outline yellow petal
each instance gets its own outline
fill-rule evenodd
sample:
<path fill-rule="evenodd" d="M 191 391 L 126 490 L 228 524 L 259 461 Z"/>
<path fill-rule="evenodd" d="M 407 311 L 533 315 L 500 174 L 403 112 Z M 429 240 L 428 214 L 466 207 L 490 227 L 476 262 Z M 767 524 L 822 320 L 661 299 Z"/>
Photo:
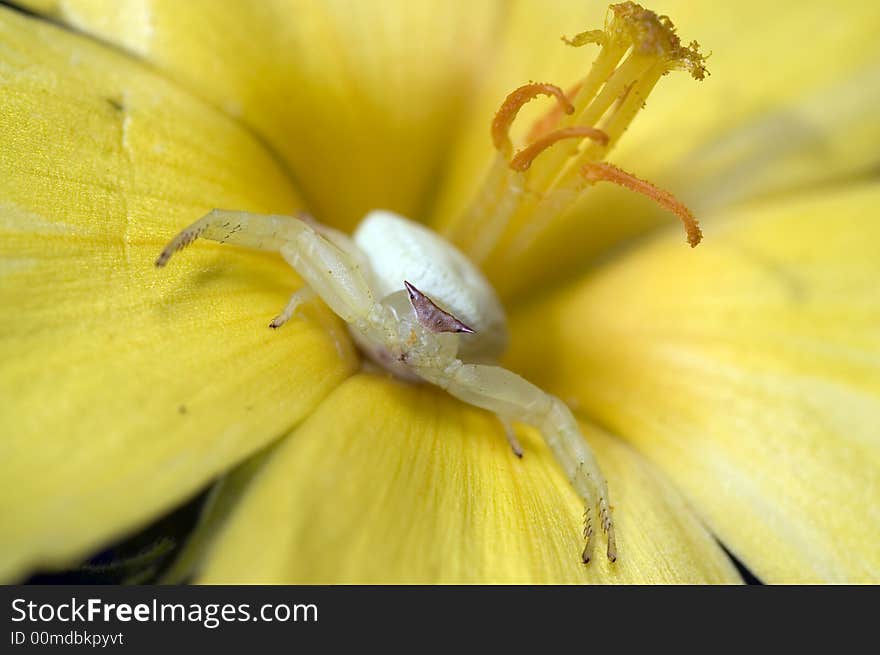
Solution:
<path fill-rule="evenodd" d="M 257 473 L 261 470 L 273 451 L 278 446 L 277 442 L 239 465 L 229 473 L 218 480 L 212 488 L 204 502 L 196 525 L 188 536 L 186 542 L 176 555 L 173 564 L 162 573 L 160 584 L 181 584 L 192 580 L 195 574 L 200 568 L 207 552 Z"/>
<path fill-rule="evenodd" d="M 201 581 L 209 583 L 414 583 L 733 582 L 739 580 L 729 561 L 661 475 L 628 447 L 594 429 L 587 430 L 612 484 L 621 555 L 614 565 L 600 559 L 585 567 L 580 561 L 582 506 L 534 433 L 523 434 L 526 453 L 521 461 L 513 455 L 495 418 L 452 399 L 434 387 L 411 385 L 362 374 L 346 381 L 277 449 L 236 508 L 209 557 Z"/>
<path fill-rule="evenodd" d="M 318 0 L 261 0 L 257 2 L 225 2 L 219 8 L 215 0 L 122 0 L 109 3 L 103 0 L 42 0 L 34 7 L 76 27 L 133 51 L 255 129 L 277 151 L 294 176 L 312 211 L 326 222 L 350 229 L 370 208 L 389 208 L 418 219 L 434 191 L 450 140 L 481 67 L 496 26 L 497 3 L 460 0 L 437 2 Z"/>
<path fill-rule="evenodd" d="M 198 243 L 160 272 L 152 264 L 164 241 L 215 205 L 263 211 L 292 211 L 299 204 L 271 156 L 252 136 L 224 115 L 126 57 L 49 24 L 0 8 L 0 317 L 0 580 L 20 576 L 33 566 L 66 564 L 186 498 L 212 478 L 293 425 L 348 373 L 352 361 L 339 356 L 334 339 L 315 323 L 294 321 L 276 333 L 266 326 L 299 282 L 278 257 Z"/>
<path fill-rule="evenodd" d="M 548 386 L 633 444 L 679 484 L 696 510 L 721 540 L 761 578 L 769 582 L 880 581 L 880 515 L 875 508 L 880 497 L 880 302 L 879 224 L 880 186 L 872 185 L 742 209 L 706 230 L 705 242 L 691 252 L 676 234 L 641 249 L 530 309 L 514 321 L 512 367 Z"/>
<path fill-rule="evenodd" d="M 713 210 L 744 200 L 869 174 L 877 169 L 880 129 L 875 110 L 880 102 L 880 45 L 875 32 L 880 20 L 880 4 L 855 0 L 839 3 L 811 0 L 767 3 L 759 0 L 731 3 L 675 1 L 644 4 L 671 17 L 684 41 L 698 40 L 711 55 L 707 63 L 712 75 L 700 84 L 675 71 L 662 79 L 630 129 L 610 155 L 610 160 L 676 194 L 703 219 Z M 449 185 L 442 191 L 434 221 L 441 226 L 456 216 L 470 199 L 492 154 L 488 132 L 493 113 L 508 91 L 531 79 L 567 87 L 584 75 L 596 50 L 568 48 L 557 37 L 602 25 L 606 2 L 554 2 L 554 12 L 546 11 L 546 4 L 537 0 L 518 4 L 511 13 L 489 84 L 476 100 L 454 158 Z M 510 252 L 500 252 L 485 265 L 492 279 L 506 297 L 534 290 L 575 271 L 618 242 L 675 219 L 645 200 L 618 188 L 597 186 L 587 191 L 579 207 L 554 221 L 530 248 L 513 259 Z M 523 116 L 519 124 L 526 130 L 536 113 Z M 551 100 L 534 103 L 533 111 L 545 111 Z"/>

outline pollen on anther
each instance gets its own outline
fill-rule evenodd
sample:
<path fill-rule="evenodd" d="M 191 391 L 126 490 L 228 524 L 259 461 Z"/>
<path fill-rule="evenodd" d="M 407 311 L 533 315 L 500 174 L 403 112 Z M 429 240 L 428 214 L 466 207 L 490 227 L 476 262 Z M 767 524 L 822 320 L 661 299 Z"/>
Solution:
<path fill-rule="evenodd" d="M 565 107 L 558 103 L 550 108 L 544 115 L 540 117 L 534 122 L 525 138 L 526 142 L 530 143 L 542 137 L 551 132 L 561 119 L 565 111 Z M 570 99 L 575 98 L 583 85 L 582 81 L 578 81 L 567 90 L 566 97 Z"/>
<path fill-rule="evenodd" d="M 688 207 L 669 192 L 661 189 L 611 164 L 604 162 L 586 164 L 581 170 L 583 178 L 591 183 L 602 181 L 611 182 L 647 197 L 665 209 L 677 215 L 681 220 L 685 228 L 688 242 L 692 248 L 696 246 L 702 241 L 702 233 L 698 222 Z"/>
<path fill-rule="evenodd" d="M 530 83 L 517 88 L 508 95 L 496 113 L 492 125 L 491 132 L 494 145 L 496 149 L 507 155 L 512 148 L 509 136 L 509 130 L 519 111 L 525 104 L 540 95 L 554 96 L 565 113 L 570 114 L 574 113 L 574 107 L 564 92 L 557 86 L 545 83 Z"/>
<path fill-rule="evenodd" d="M 528 169 L 536 157 L 549 147 L 561 140 L 572 138 L 588 138 L 602 145 L 607 145 L 609 138 L 607 134 L 599 129 L 586 126 L 575 126 L 557 130 L 542 137 L 517 153 L 510 162 L 510 168 L 519 171 L 524 171 Z"/>

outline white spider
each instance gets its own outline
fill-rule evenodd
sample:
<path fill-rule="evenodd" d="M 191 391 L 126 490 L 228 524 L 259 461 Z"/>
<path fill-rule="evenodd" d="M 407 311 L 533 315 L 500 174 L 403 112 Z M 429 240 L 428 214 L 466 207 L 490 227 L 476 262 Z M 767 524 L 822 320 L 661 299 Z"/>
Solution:
<path fill-rule="evenodd" d="M 600 527 L 607 533 L 607 557 L 616 560 L 615 536 L 606 481 L 569 408 L 562 401 L 500 366 L 492 364 L 506 347 L 507 331 L 503 309 L 488 281 L 460 251 L 427 228 L 387 211 L 372 211 L 362 221 L 351 238 L 338 231 L 300 218 L 215 209 L 171 239 L 155 263 L 163 267 L 173 254 L 200 237 L 231 244 L 279 252 L 306 282 L 269 326 L 276 329 L 289 320 L 304 301 L 316 293 L 347 325 L 353 338 L 368 357 L 401 378 L 431 382 L 465 402 L 494 412 L 504 423 L 514 452 L 521 457 L 522 451 L 508 426 L 511 420 L 535 426 L 540 431 L 562 469 L 586 505 L 583 562 L 590 562 L 594 538 L 591 511 L 597 509 Z"/>

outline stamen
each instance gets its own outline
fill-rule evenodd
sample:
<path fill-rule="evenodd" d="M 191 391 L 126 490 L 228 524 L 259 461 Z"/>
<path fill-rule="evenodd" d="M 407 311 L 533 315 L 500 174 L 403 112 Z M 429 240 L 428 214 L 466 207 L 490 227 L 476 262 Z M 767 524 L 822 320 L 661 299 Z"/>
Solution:
<path fill-rule="evenodd" d="M 699 45 L 695 40 L 686 46 L 682 45 L 671 19 L 667 16 L 660 16 L 634 2 L 629 1 L 609 6 L 610 16 L 603 31 L 589 31 L 578 35 L 567 43 L 577 46 L 593 43 L 606 45 L 609 41 L 632 46 L 637 54 L 661 56 L 668 64 L 670 69 L 688 70 L 696 80 L 702 80 L 708 73 L 704 64 L 706 57 L 701 54 Z"/>
<path fill-rule="evenodd" d="M 499 152 L 473 202 L 463 214 L 453 218 L 444 230 L 471 258 L 489 268 L 504 265 L 501 261 L 522 256 L 554 221 L 582 197 L 586 182 L 611 181 L 643 194 L 680 217 L 686 227 L 689 243 L 694 247 L 702 237 L 692 213 L 672 195 L 610 165 L 601 164 L 641 110 L 657 82 L 671 70 L 684 70 L 700 81 L 708 74 L 698 43 L 683 44 L 671 20 L 631 1 L 610 5 L 603 29 L 586 31 L 562 40 L 571 46 L 598 45 L 599 50 L 585 77 L 564 94 L 556 85 L 528 83 L 509 94 L 496 114 L 491 127 L 493 143 Z M 538 95 L 553 95 L 559 103 L 536 120 L 524 143 L 512 143 L 509 131 L 520 107 Z"/>
<path fill-rule="evenodd" d="M 558 124 L 564 113 L 565 107 L 560 104 L 556 104 L 551 108 L 541 117 L 534 122 L 525 140 L 530 143 L 548 134 Z M 566 97 L 570 100 L 576 96 L 584 83 L 580 80 L 570 88 L 566 93 Z"/>
<path fill-rule="evenodd" d="M 526 103 L 540 95 L 554 96 L 565 113 L 570 114 L 574 113 L 574 107 L 560 88 L 554 85 L 545 83 L 531 83 L 519 87 L 508 95 L 497 112 L 493 121 L 491 131 L 493 142 L 496 149 L 506 156 L 512 151 L 512 144 L 509 137 L 509 130 L 519 111 Z"/>
<path fill-rule="evenodd" d="M 692 248 L 699 244 L 702 239 L 702 233 L 697 220 L 686 206 L 669 192 L 658 188 L 652 184 L 633 175 L 611 164 L 603 162 L 587 163 L 581 170 L 582 177 L 589 183 L 608 181 L 650 198 L 660 206 L 675 214 L 681 219 L 686 231 L 688 242 Z"/>
<path fill-rule="evenodd" d="M 606 44 L 607 40 L 607 36 L 605 30 L 589 30 L 578 34 L 571 38 L 563 36 L 561 38 L 563 42 L 570 46 L 579 47 L 589 44 L 596 44 L 602 46 Z"/>
<path fill-rule="evenodd" d="M 535 158 L 550 146 L 561 140 L 571 138 L 588 138 L 604 146 L 608 144 L 608 134 L 596 128 L 584 126 L 576 126 L 557 130 L 537 140 L 517 153 L 510 162 L 510 168 L 519 171 L 524 171 L 528 169 Z"/>

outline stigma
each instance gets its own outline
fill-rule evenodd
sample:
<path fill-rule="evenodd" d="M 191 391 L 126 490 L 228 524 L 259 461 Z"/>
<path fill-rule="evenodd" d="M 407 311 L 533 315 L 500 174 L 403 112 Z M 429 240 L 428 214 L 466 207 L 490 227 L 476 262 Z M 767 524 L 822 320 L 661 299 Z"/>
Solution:
<path fill-rule="evenodd" d="M 491 135 L 497 154 L 491 171 L 469 210 L 461 217 L 451 235 L 477 263 L 485 260 L 503 240 L 509 251 L 522 250 L 552 218 L 572 205 L 588 189 L 599 182 L 609 182 L 647 197 L 682 221 L 689 244 L 693 247 L 700 243 L 703 234 L 693 213 L 671 193 L 606 161 L 610 152 L 645 105 L 646 99 L 660 79 L 670 71 L 685 71 L 698 81 L 709 75 L 698 43 L 683 45 L 671 20 L 630 1 L 610 6 L 603 29 L 585 31 L 562 41 L 573 48 L 596 44 L 600 49 L 587 75 L 564 91 L 556 84 L 530 82 L 512 91 L 503 101 L 491 124 Z M 554 97 L 555 105 L 534 123 L 523 144 L 516 146 L 509 133 L 521 108 L 541 95 Z"/>

